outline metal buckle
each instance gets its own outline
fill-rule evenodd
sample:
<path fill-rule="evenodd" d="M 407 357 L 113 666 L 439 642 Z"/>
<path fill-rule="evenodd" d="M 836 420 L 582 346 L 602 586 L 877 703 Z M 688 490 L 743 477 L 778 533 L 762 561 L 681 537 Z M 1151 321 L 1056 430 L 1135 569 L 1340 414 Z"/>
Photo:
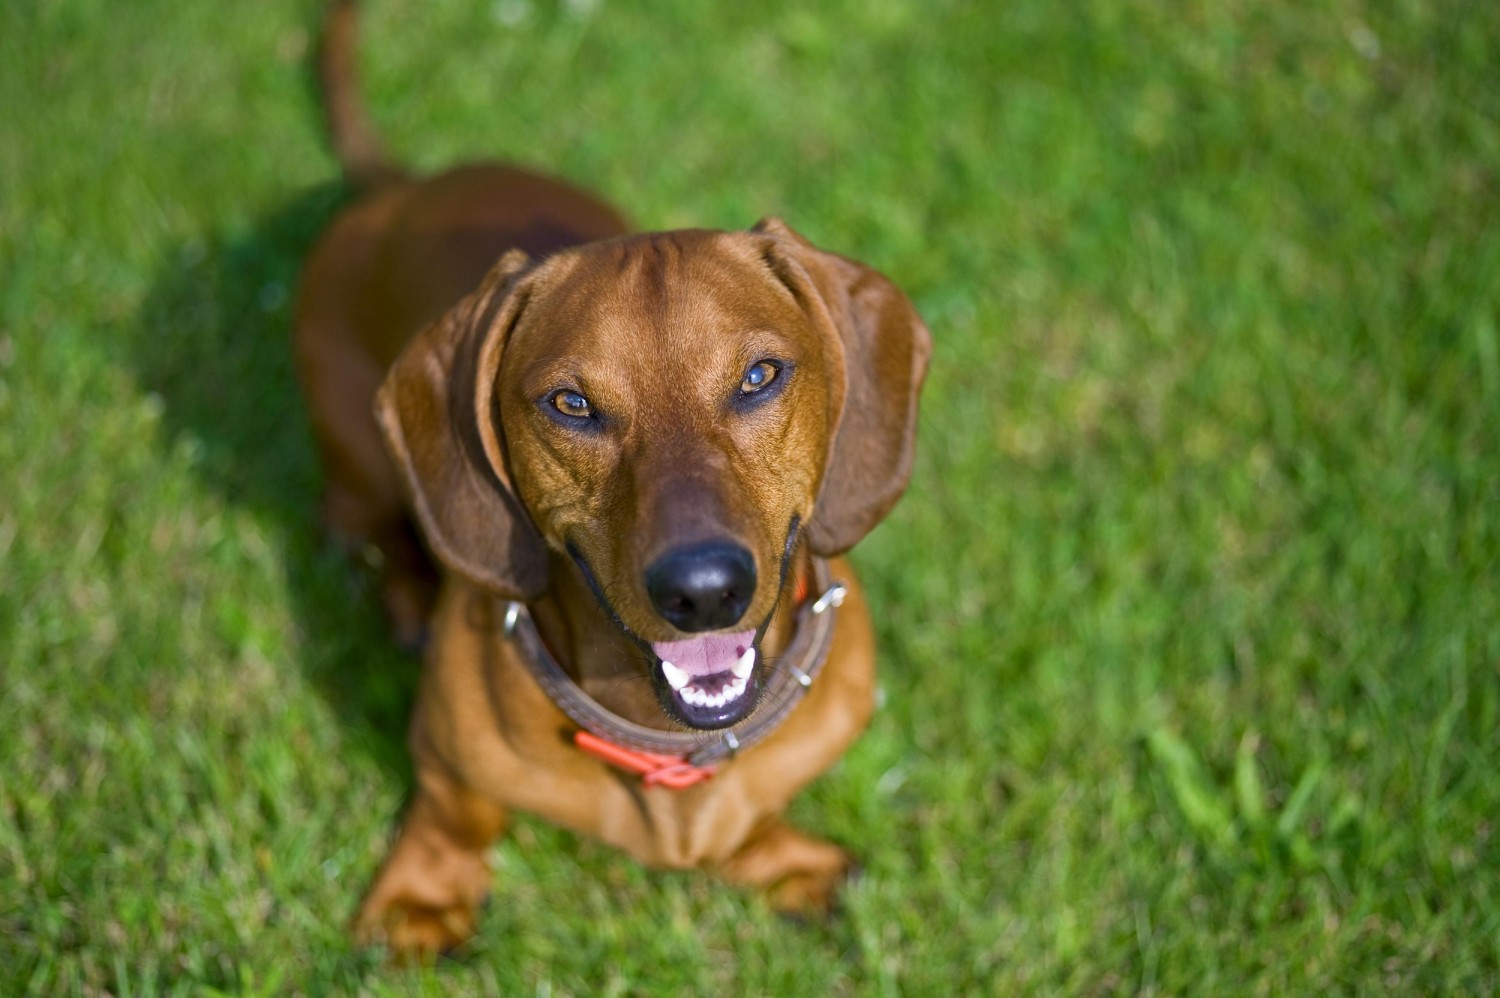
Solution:
<path fill-rule="evenodd" d="M 522 604 L 516 601 L 508 602 L 503 624 L 503 632 L 506 637 L 513 636 L 519 622 Z"/>
<path fill-rule="evenodd" d="M 837 608 L 843 604 L 848 591 L 845 585 L 835 582 L 809 607 L 813 614 L 822 614 L 831 607 Z"/>

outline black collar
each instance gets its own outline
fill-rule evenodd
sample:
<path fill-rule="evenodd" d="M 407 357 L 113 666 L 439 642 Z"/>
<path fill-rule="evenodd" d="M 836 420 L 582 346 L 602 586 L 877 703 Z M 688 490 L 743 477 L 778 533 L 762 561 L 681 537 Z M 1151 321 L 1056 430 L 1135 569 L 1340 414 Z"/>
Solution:
<path fill-rule="evenodd" d="M 508 600 L 503 611 L 503 634 L 513 642 L 527 670 L 558 708 L 580 727 L 596 737 L 628 749 L 678 757 L 690 766 L 709 767 L 760 741 L 777 728 L 804 697 L 826 661 L 833 640 L 835 611 L 848 592 L 843 584 L 832 580 L 825 560 L 813 558 L 810 592 L 818 592 L 817 598 L 804 599 L 796 611 L 794 636 L 781 656 L 765 663 L 771 673 L 761 694 L 762 706 L 736 725 L 716 732 L 664 731 L 640 725 L 611 712 L 589 697 L 560 666 L 542 641 L 530 613 L 523 603 Z"/>

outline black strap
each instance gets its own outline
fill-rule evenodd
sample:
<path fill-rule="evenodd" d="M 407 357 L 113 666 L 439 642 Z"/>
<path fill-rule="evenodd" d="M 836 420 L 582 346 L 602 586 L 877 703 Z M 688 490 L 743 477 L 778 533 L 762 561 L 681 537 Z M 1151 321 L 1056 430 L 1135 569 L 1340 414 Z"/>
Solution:
<path fill-rule="evenodd" d="M 820 593 L 797 608 L 793 640 L 773 667 L 764 699 L 768 709 L 755 711 L 741 723 L 719 732 L 664 731 L 643 726 L 612 713 L 586 694 L 559 665 L 543 643 L 528 609 L 520 602 L 507 602 L 504 611 L 504 633 L 516 643 L 522 661 L 546 694 L 573 722 L 596 736 L 631 749 L 681 757 L 698 767 L 721 761 L 765 738 L 780 725 L 805 695 L 825 663 L 832 644 L 835 612 L 847 592 L 844 584 L 832 582 L 826 561 L 814 558 L 813 563 L 813 591 Z"/>

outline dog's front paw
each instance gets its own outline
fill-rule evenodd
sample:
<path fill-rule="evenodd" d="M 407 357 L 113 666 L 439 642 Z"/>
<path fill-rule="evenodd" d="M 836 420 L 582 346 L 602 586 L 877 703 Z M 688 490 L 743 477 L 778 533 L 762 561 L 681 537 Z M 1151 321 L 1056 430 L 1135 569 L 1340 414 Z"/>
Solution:
<path fill-rule="evenodd" d="M 771 886 L 767 892 L 767 900 L 771 907 L 780 913 L 795 918 L 824 918 L 838 911 L 841 892 L 846 885 L 857 879 L 860 867 L 853 857 L 843 850 L 829 844 L 828 848 L 831 854 L 827 866 L 790 873 Z"/>
<path fill-rule="evenodd" d="M 473 936 L 477 923 L 477 907 L 461 902 L 443 907 L 424 905 L 405 899 L 395 899 L 376 906 L 367 901 L 353 922 L 352 931 L 357 946 L 384 946 L 397 963 L 426 962 L 452 952 Z"/>
<path fill-rule="evenodd" d="M 805 835 L 777 819 L 766 823 L 722 868 L 721 872 L 728 881 L 762 889 L 769 904 L 777 911 L 790 916 L 809 918 L 825 917 L 836 909 L 839 891 L 857 870 L 857 863 L 849 853 L 833 843 Z"/>
<path fill-rule="evenodd" d="M 454 846 L 450 840 L 427 827 L 406 828 L 353 919 L 350 929 L 358 946 L 384 945 L 398 962 L 425 961 L 452 952 L 472 937 L 477 926 L 479 911 L 489 892 L 489 868 L 480 853 Z"/>

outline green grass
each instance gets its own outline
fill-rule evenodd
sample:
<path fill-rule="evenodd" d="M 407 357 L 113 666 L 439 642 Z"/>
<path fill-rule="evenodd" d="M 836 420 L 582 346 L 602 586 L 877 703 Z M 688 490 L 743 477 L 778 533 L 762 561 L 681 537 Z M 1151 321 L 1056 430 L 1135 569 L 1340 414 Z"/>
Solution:
<path fill-rule="evenodd" d="M 796 820 L 855 847 L 868 871 L 830 925 L 795 926 L 709 878 L 648 872 L 595 845 L 528 821 L 496 851 L 496 898 L 469 953 L 428 973 L 400 973 L 350 949 L 341 928 L 379 858 L 410 778 L 401 739 L 417 666 L 388 647 L 368 593 L 316 532 L 317 469 L 289 363 L 288 304 L 301 254 L 340 198 L 306 79 L 310 0 L 233 4 L 53 0 L 0 9 L 0 992 L 994 994 L 1492 993 L 1500 987 L 1500 29 L 1492 3 L 952 2 L 873 0 L 808 4 L 371 2 L 364 55 L 373 112 L 396 150 L 425 168 L 489 154 L 540 164 L 607 193 L 646 227 L 743 226 L 776 212 L 821 244 L 875 263 L 911 292 L 937 340 L 914 486 L 894 517 L 857 552 L 880 621 L 885 704 L 864 741 L 793 807 Z"/>

